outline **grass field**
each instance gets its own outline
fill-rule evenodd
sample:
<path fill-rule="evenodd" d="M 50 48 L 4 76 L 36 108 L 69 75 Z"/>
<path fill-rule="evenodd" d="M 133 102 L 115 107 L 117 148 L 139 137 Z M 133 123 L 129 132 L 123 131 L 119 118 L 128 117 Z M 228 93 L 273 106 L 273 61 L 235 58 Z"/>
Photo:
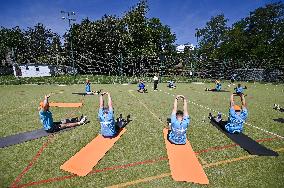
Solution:
<path fill-rule="evenodd" d="M 263 130 L 284 136 L 284 124 L 273 119 L 284 118 L 284 114 L 271 108 L 274 103 L 284 106 L 284 85 L 242 83 L 248 87 L 246 91 L 249 113 L 249 117 L 245 126 L 244 133 L 269 148 L 279 151 L 279 157 L 265 157 L 251 156 L 241 148 L 233 145 L 232 141 L 210 124 L 207 118 L 209 112 L 213 110 L 228 114 L 229 92 L 217 93 L 203 91 L 205 87 L 214 87 L 214 84 L 178 84 L 176 90 L 169 90 L 165 84 L 160 84 L 157 93 L 151 90 L 152 84 L 148 87 L 150 93 L 142 94 L 136 92 L 136 85 L 92 85 L 92 89 L 101 89 L 111 92 L 114 103 L 116 117 L 121 113 L 125 115 L 130 114 L 133 121 L 127 126 L 127 130 L 123 135 L 93 170 L 93 172 L 85 177 L 78 177 L 61 170 L 59 167 L 67 160 L 93 139 L 99 133 L 100 127 L 97 117 L 98 107 L 98 96 L 88 96 L 84 97 L 70 94 L 74 92 L 81 92 L 85 89 L 83 85 L 60 86 L 56 85 L 13 85 L 0 86 L 0 137 L 41 128 L 37 108 L 40 101 L 46 93 L 53 92 L 50 101 L 71 102 L 79 102 L 84 99 L 84 106 L 78 109 L 52 108 L 54 119 L 59 120 L 65 117 L 86 114 L 91 122 L 76 129 L 40 139 L 9 147 L 0 149 L 0 184 L 2 188 L 14 185 L 21 187 L 106 187 L 114 185 L 136 187 L 203 187 L 200 185 L 173 181 L 169 173 L 170 171 L 162 131 L 167 119 L 171 112 L 175 94 L 184 94 L 189 100 L 189 111 L 191 119 L 190 127 L 187 133 L 188 138 L 202 165 L 209 179 L 210 184 L 205 187 L 284 187 L 284 140 Z M 222 88 L 233 91 L 232 87 L 228 88 L 225 82 Z M 264 130 L 258 129 L 252 126 L 258 127 Z"/>

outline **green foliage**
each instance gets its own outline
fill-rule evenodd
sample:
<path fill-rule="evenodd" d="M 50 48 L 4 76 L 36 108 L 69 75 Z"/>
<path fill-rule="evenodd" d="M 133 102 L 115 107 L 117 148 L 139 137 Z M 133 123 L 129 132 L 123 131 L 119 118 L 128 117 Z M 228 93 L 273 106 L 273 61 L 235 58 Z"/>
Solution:
<path fill-rule="evenodd" d="M 65 41 L 62 47 L 59 35 L 53 32 L 40 23 L 26 30 L 21 30 L 18 26 L 11 29 L 0 27 L 0 60 L 6 60 L 10 54 L 14 62 L 21 63 L 33 63 L 56 64 L 72 66 L 71 41 L 74 53 L 75 65 L 81 74 L 113 75 L 122 76 L 134 76 L 141 77 L 159 72 L 181 74 L 172 67 L 181 66 L 181 70 L 192 70 L 201 72 L 207 77 L 228 77 L 236 69 L 244 69 L 259 68 L 264 69 L 268 74 L 273 70 L 284 71 L 284 2 L 271 3 L 254 10 L 246 17 L 228 26 L 226 17 L 222 14 L 214 16 L 207 22 L 203 28 L 196 29 L 196 36 L 198 40 L 198 46 L 195 50 L 185 49 L 184 53 L 177 53 L 174 44 L 176 37 L 169 26 L 163 24 L 159 18 L 148 18 L 147 13 L 149 9 L 147 0 L 140 0 L 137 5 L 132 7 L 120 17 L 113 15 L 105 15 L 99 20 L 82 19 L 81 23 L 73 24 L 69 32 L 64 35 Z"/>
<path fill-rule="evenodd" d="M 69 85 L 74 84 L 84 84 L 87 77 L 92 83 L 104 84 L 127 83 L 134 83 L 134 84 L 138 83 L 140 79 L 142 79 L 146 82 L 151 83 L 149 82 L 153 82 L 153 78 L 151 77 L 136 77 L 118 76 L 96 75 L 78 75 L 76 76 L 66 75 L 47 77 L 29 77 L 17 78 L 11 75 L 7 76 L 1 76 L 0 79 L 0 85 L 11 85 L 32 84 L 36 84 L 40 85 L 47 84 L 65 84 Z M 182 83 L 186 82 L 201 81 L 206 81 L 195 78 L 189 78 L 181 76 L 173 76 L 171 77 L 162 77 L 160 81 L 166 83 L 170 80 L 174 80 L 176 82 L 182 82 Z"/>
<path fill-rule="evenodd" d="M 201 29 L 197 29 L 196 36 L 200 39 L 199 42 L 198 56 L 202 63 L 199 67 L 202 70 L 209 70 L 218 75 L 218 71 L 214 70 L 214 67 L 218 67 L 219 70 L 228 72 L 230 75 L 230 71 L 239 68 L 259 68 L 271 70 L 277 69 L 283 72 L 284 68 L 283 50 L 284 44 L 284 4 L 281 2 L 268 4 L 263 7 L 258 8 L 252 12 L 251 11 L 249 16 L 238 21 L 229 28 L 226 24 L 226 20 L 223 15 L 218 15 L 207 22 L 205 27 Z"/>
<path fill-rule="evenodd" d="M 89 70 L 101 74 L 118 75 L 121 68 L 126 75 L 134 75 L 138 72 L 139 76 L 145 69 L 153 69 L 153 65 L 158 67 L 159 63 L 158 59 L 161 54 L 170 55 L 174 52 L 174 43 L 176 39 L 175 35 L 171 33 L 170 27 L 162 24 L 158 18 L 147 18 L 146 15 L 148 10 L 147 1 L 141 1 L 134 7 L 133 7 L 120 18 L 112 15 L 105 15 L 100 19 L 95 21 L 91 21 L 88 19 L 83 20 L 80 24 L 73 24 L 70 34 L 66 35 L 67 41 L 65 45 L 67 50 L 70 51 L 70 41 L 72 40 L 75 53 L 75 58 L 81 73 L 92 73 L 87 71 Z"/>

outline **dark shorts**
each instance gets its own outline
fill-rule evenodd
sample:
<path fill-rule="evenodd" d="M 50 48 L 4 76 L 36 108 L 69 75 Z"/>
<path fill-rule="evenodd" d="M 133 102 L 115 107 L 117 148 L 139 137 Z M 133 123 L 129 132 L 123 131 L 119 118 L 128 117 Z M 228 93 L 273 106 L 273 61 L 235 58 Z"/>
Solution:
<path fill-rule="evenodd" d="M 51 133 L 57 132 L 61 130 L 61 126 L 60 128 L 61 122 L 54 122 L 51 128 L 47 130 L 46 131 L 46 132 Z"/>
<path fill-rule="evenodd" d="M 70 118 L 62 120 L 61 121 L 60 123 L 62 124 L 71 123 L 79 122 L 79 118 L 77 117 L 75 118 Z"/>

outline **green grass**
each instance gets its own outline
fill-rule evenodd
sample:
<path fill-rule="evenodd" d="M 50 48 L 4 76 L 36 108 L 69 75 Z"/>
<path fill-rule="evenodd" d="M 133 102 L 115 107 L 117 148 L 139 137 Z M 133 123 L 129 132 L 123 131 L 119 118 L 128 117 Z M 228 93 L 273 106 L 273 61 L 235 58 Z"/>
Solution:
<path fill-rule="evenodd" d="M 204 87 L 213 87 L 214 83 L 198 84 L 178 84 L 176 90 L 169 90 L 164 83 L 158 86 L 163 91 L 155 92 L 151 90 L 152 84 L 148 88 L 150 93 L 140 94 L 136 92 L 136 85 L 92 85 L 93 90 L 101 89 L 111 92 L 113 98 L 116 117 L 121 113 L 125 115 L 130 114 L 133 120 L 128 126 L 125 133 L 98 164 L 94 169 L 100 169 L 159 158 L 167 156 L 162 131 L 164 126 L 157 117 L 166 123 L 166 118 L 170 115 L 174 98 L 172 94 L 183 94 L 191 101 L 202 105 L 202 107 L 189 103 L 189 111 L 191 119 L 190 127 L 187 135 L 194 150 L 197 151 L 216 146 L 222 146 L 233 143 L 209 123 L 207 116 L 210 111 L 203 107 L 208 107 L 227 114 L 230 93 L 220 93 L 204 92 Z M 84 98 L 85 105 L 78 109 L 52 108 L 54 119 L 58 120 L 73 114 L 78 115 L 87 114 L 91 122 L 73 130 L 55 135 L 51 142 L 46 148 L 36 162 L 22 178 L 20 184 L 43 180 L 58 177 L 71 175 L 59 168 L 62 164 L 99 134 L 100 126 L 97 120 L 98 104 L 98 96 L 89 96 L 83 97 L 70 94 L 74 92 L 81 92 L 85 89 L 83 85 L 72 85 L 61 87 L 57 85 L 1 85 L 0 90 L 0 137 L 36 129 L 41 127 L 38 115 L 37 107 L 44 94 L 52 92 L 57 94 L 52 95 L 50 101 L 77 102 Z M 210 181 L 209 187 L 284 187 L 284 156 L 282 151 L 279 157 L 258 157 L 204 169 Z M 272 119 L 283 118 L 283 113 L 271 109 L 274 103 L 284 106 L 284 85 L 252 83 L 242 83 L 248 87 L 246 91 L 249 113 L 248 123 L 279 135 L 284 136 L 283 124 Z M 85 177 L 78 177 L 37 185 L 39 187 L 104 187 L 170 172 L 168 161 L 164 160 L 154 163 L 134 166 L 123 169 L 119 169 L 90 174 Z M 0 187 L 8 187 L 29 163 L 48 138 L 43 138 L 6 148 L 0 149 Z M 198 155 L 208 163 L 240 157 L 249 154 L 239 147 L 235 147 L 217 151 L 211 151 Z M 199 185 L 173 181 L 171 177 L 167 177 L 131 186 L 133 187 L 203 187 Z M 270 138 L 274 136 L 245 124 L 245 133 L 254 139 Z M 262 142 L 265 146 L 275 149 L 284 147 L 284 140 L 279 139 L 268 142 Z M 222 87 L 233 92 L 233 88 L 224 83 Z M 130 94 L 129 90 L 133 90 L 134 96 Z M 148 109 L 140 104 L 145 103 Z M 148 111 L 154 112 L 155 116 Z"/>

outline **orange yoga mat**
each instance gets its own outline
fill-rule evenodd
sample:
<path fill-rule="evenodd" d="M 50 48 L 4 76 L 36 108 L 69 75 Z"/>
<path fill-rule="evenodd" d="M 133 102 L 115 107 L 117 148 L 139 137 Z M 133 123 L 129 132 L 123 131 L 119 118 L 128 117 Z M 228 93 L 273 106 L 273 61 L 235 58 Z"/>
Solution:
<path fill-rule="evenodd" d="M 82 106 L 84 104 L 82 103 L 64 103 L 50 102 L 49 105 L 51 107 L 70 107 L 77 108 Z"/>
<path fill-rule="evenodd" d="M 194 152 L 188 140 L 187 140 L 185 145 L 176 145 L 169 142 L 167 138 L 168 133 L 168 129 L 164 128 L 163 132 L 169 161 L 172 178 L 176 181 L 180 181 L 191 182 L 201 184 L 209 184 L 209 181 L 205 173 Z"/>
<path fill-rule="evenodd" d="M 101 135 L 100 134 L 84 147 L 77 153 L 62 165 L 61 165 L 60 169 L 73 173 L 79 176 L 85 176 L 92 171 L 93 167 L 99 162 L 108 151 L 122 135 L 126 130 L 127 129 L 122 129 L 116 137 L 112 138 L 105 138 Z"/>

